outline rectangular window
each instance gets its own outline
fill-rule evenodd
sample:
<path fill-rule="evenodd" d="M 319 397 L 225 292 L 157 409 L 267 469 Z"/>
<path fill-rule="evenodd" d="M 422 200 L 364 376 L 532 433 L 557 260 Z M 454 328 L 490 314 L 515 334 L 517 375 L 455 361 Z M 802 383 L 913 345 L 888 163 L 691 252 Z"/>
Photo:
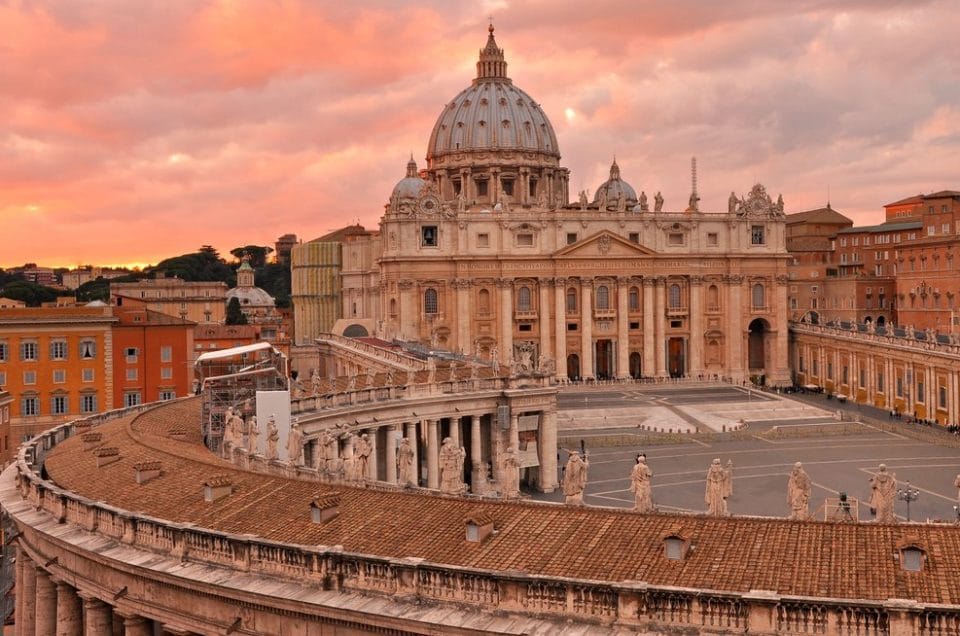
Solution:
<path fill-rule="evenodd" d="M 25 341 L 20 343 L 20 357 L 21 361 L 36 361 L 38 354 L 38 347 L 36 341 Z"/>
<path fill-rule="evenodd" d="M 848 371 L 849 371 L 848 367 L 845 364 L 842 368 L 842 384 L 847 385 L 849 384 Z"/>
<path fill-rule="evenodd" d="M 570 331 L 577 331 L 578 329 L 578 324 L 576 323 L 568 323 L 567 326 L 567 330 Z"/>
<path fill-rule="evenodd" d="M 577 233 L 572 232 L 568 232 L 566 235 L 566 242 L 568 245 L 571 244 L 576 243 L 578 239 L 578 237 Z"/>
<path fill-rule="evenodd" d="M 36 371 L 31 370 L 29 371 L 23 371 L 23 385 L 36 385 Z"/>
<path fill-rule="evenodd" d="M 632 330 L 639 330 L 640 328 L 640 322 L 630 322 L 629 325 L 629 329 Z"/>
<path fill-rule="evenodd" d="M 124 403 L 126 407 L 138 406 L 141 402 L 141 396 L 140 392 L 126 392 L 124 395 Z"/>
<path fill-rule="evenodd" d="M 533 235 L 532 233 L 520 233 L 516 235 L 517 246 L 533 246 L 534 242 Z"/>
<path fill-rule="evenodd" d="M 82 369 L 82 382 L 93 382 L 95 378 L 95 370 L 90 368 Z"/>
<path fill-rule="evenodd" d="M 65 360 L 67 356 L 67 343 L 63 340 L 55 340 L 50 342 L 50 360 Z"/>
<path fill-rule="evenodd" d="M 172 379 L 173 375 L 173 367 L 161 367 L 161 379 L 167 380 Z"/>
<path fill-rule="evenodd" d="M 477 246 L 481 248 L 485 248 L 489 247 L 490 243 L 490 237 L 488 233 L 478 233 L 477 236 Z"/>
<path fill-rule="evenodd" d="M 486 179 L 479 180 L 475 180 L 477 195 L 481 197 L 486 197 L 488 193 L 488 183 Z"/>
<path fill-rule="evenodd" d="M 707 233 L 707 246 L 718 246 L 719 242 L 718 233 Z"/>
<path fill-rule="evenodd" d="M 62 384 L 66 382 L 66 369 L 54 369 L 53 372 L 53 383 L 58 384 Z"/>
<path fill-rule="evenodd" d="M 437 226 L 430 225 L 421 227 L 421 247 L 438 247 L 438 230 Z"/>
<path fill-rule="evenodd" d="M 159 395 L 159 399 L 162 401 L 173 400 L 176 396 L 174 390 L 162 390 Z"/>
<path fill-rule="evenodd" d="M 819 362 L 817 358 L 814 358 L 812 362 L 812 371 L 813 375 L 817 376 L 819 373 Z"/>
<path fill-rule="evenodd" d="M 68 413 L 68 400 L 67 396 L 57 395 L 59 396 L 53 396 L 51 400 L 51 413 L 55 415 L 63 415 Z"/>
<path fill-rule="evenodd" d="M 938 389 L 938 405 L 940 409 L 946 409 L 947 405 L 947 390 L 945 386 L 940 386 Z"/>
<path fill-rule="evenodd" d="M 127 368 L 126 371 L 126 380 L 130 381 L 134 381 L 138 379 L 138 368 Z"/>
<path fill-rule="evenodd" d="M 7 383 L 6 378 L 6 371 L 0 371 L 0 387 L 4 387 Z"/>
<path fill-rule="evenodd" d="M 127 363 L 136 363 L 138 356 L 138 349 L 134 347 L 125 348 L 125 358 Z"/>
<path fill-rule="evenodd" d="M 922 380 L 918 380 L 916 385 L 917 387 L 915 401 L 919 403 L 924 403 L 924 383 Z"/>
<path fill-rule="evenodd" d="M 0 341 L 0 362 L 6 362 L 8 358 L 8 344 L 4 341 Z"/>
<path fill-rule="evenodd" d="M 81 397 L 81 412 L 85 414 L 94 413 L 97 411 L 97 398 L 95 394 L 83 394 Z"/>
<path fill-rule="evenodd" d="M 859 373 L 859 384 L 860 388 L 865 388 L 866 384 L 866 380 L 865 369 L 860 368 Z"/>
<path fill-rule="evenodd" d="M 34 417 L 39 415 L 39 399 L 34 396 L 28 396 L 21 398 L 21 417 Z"/>
<path fill-rule="evenodd" d="M 831 380 L 833 380 L 834 373 L 833 372 L 833 364 L 832 362 L 828 362 L 827 367 L 827 378 Z"/>
<path fill-rule="evenodd" d="M 765 245 L 765 227 L 761 225 L 756 225 L 751 227 L 751 245 Z"/>
<path fill-rule="evenodd" d="M 511 178 L 501 178 L 501 185 L 503 193 L 508 196 L 513 196 L 514 188 L 514 180 Z"/>
<path fill-rule="evenodd" d="M 943 223 L 942 226 L 941 230 L 943 234 L 948 234 L 950 231 L 950 223 Z"/>
<path fill-rule="evenodd" d="M 162 346 L 160 349 L 160 358 L 161 362 L 168 363 L 172 361 L 172 346 Z"/>
<path fill-rule="evenodd" d="M 632 232 L 628 234 L 629 241 L 634 243 L 639 244 L 640 240 L 640 236 L 639 232 Z"/>
<path fill-rule="evenodd" d="M 85 339 L 80 342 L 80 359 L 96 359 L 96 342 L 91 339 Z"/>
<path fill-rule="evenodd" d="M 880 392 L 884 392 L 884 376 L 882 371 L 877 372 L 876 385 L 876 390 Z"/>
<path fill-rule="evenodd" d="M 674 246 L 680 246 L 684 244 L 684 235 L 681 233 L 669 233 L 668 236 L 668 244 Z"/>
<path fill-rule="evenodd" d="M 896 396 L 902 398 L 903 396 L 903 381 L 902 377 L 898 376 L 896 378 Z"/>

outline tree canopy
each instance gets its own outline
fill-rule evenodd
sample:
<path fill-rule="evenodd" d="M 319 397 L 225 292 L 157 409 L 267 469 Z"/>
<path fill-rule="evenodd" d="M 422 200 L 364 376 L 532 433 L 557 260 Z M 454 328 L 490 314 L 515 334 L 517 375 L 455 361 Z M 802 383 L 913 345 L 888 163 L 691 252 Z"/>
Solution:
<path fill-rule="evenodd" d="M 228 302 L 226 311 L 225 324 L 230 325 L 244 325 L 248 324 L 247 318 L 242 312 L 240 303 L 237 297 L 232 297 Z"/>
<path fill-rule="evenodd" d="M 255 269 L 263 267 L 267 264 L 267 256 L 274 251 L 273 248 L 267 246 L 247 245 L 246 246 L 234 248 L 230 252 L 238 261 L 242 260 L 243 256 L 248 256 L 250 260 L 250 265 Z"/>
<path fill-rule="evenodd" d="M 4 285 L 0 290 L 0 296 L 25 302 L 28 306 L 37 307 L 42 303 L 55 301 L 60 294 L 58 290 L 21 279 L 22 280 L 13 280 Z"/>
<path fill-rule="evenodd" d="M 231 287 L 235 285 L 235 275 L 230 266 L 221 258 L 216 249 L 205 244 L 197 252 L 178 256 L 165 259 L 149 270 L 153 272 L 161 272 L 168 276 L 175 276 L 187 281 L 224 281 Z"/>

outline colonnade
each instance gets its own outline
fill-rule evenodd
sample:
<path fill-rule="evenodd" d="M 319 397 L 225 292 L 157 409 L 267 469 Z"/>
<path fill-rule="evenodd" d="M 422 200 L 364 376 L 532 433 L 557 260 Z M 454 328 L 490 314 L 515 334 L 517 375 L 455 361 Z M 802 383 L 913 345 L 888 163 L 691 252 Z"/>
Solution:
<path fill-rule="evenodd" d="M 118 633 L 127 636 L 153 636 L 157 634 L 182 636 L 193 633 L 160 623 L 87 592 L 77 589 L 71 582 L 52 573 L 32 559 L 24 550 L 20 549 L 17 554 L 16 579 L 15 636 L 112 636 Z"/>

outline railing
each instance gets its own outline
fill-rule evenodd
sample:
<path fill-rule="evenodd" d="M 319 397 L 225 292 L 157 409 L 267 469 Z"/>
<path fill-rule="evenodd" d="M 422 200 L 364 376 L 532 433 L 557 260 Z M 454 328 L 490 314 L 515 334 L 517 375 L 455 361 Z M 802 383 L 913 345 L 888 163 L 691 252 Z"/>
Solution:
<path fill-rule="evenodd" d="M 378 362 L 389 362 L 398 367 L 404 369 L 410 368 L 417 369 L 425 369 L 424 361 L 410 355 L 374 345 L 355 339 L 331 333 L 323 333 L 316 338 L 316 342 L 326 344 L 377 358 Z"/>
<path fill-rule="evenodd" d="M 860 343 L 875 343 L 885 347 L 914 351 L 919 351 L 948 356 L 960 356 L 960 344 L 938 342 L 934 340 L 918 340 L 914 337 L 898 336 L 890 333 L 891 329 L 882 334 L 824 325 L 816 325 L 804 323 L 791 322 L 789 328 L 793 333 L 832 337 Z"/>

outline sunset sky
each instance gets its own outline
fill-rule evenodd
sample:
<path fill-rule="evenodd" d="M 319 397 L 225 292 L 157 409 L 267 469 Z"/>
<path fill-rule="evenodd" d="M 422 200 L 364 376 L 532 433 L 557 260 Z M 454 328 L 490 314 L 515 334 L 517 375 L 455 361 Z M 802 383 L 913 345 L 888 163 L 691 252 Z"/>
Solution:
<path fill-rule="evenodd" d="M 788 213 L 822 206 L 827 200 L 858 223 L 880 222 L 883 204 L 917 193 L 960 188 L 960 16 L 957 1 L 831 0 L 512 1 L 452 2 L 351 1 L 0 0 L 0 268 L 32 262 L 48 265 L 150 263 L 212 243 L 223 253 L 246 243 L 270 245 L 284 232 L 308 240 L 356 220 L 374 228 L 411 152 L 422 168 L 429 134 L 445 103 L 471 82 L 490 14 L 513 81 L 543 105 L 556 130 L 572 193 L 600 185 L 615 154 L 624 178 L 638 190 L 663 191 L 667 210 L 684 208 L 689 193 L 690 157 L 697 156 L 702 210 L 723 212 L 731 189 L 743 194 L 758 180 L 775 196 L 782 191 Z"/>

